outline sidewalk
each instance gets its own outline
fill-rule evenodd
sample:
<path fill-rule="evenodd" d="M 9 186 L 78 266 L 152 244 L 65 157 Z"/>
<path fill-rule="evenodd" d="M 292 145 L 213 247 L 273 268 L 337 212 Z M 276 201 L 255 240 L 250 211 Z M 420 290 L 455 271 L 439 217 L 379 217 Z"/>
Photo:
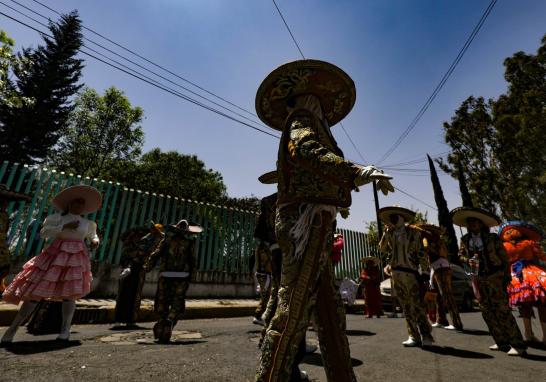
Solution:
<path fill-rule="evenodd" d="M 190 299 L 186 301 L 186 310 L 184 314 L 184 319 L 221 318 L 233 317 L 252 316 L 257 306 L 258 301 L 254 299 Z M 74 316 L 73 322 L 77 324 L 95 324 L 114 323 L 115 299 L 81 299 L 77 301 L 76 312 Z M 0 301 L 0 326 L 8 326 L 16 315 L 18 307 L 12 304 L 8 304 Z M 157 319 L 153 311 L 153 300 L 146 299 L 142 301 L 138 321 L 141 322 L 154 321 Z M 351 310 L 358 309 L 363 307 L 363 300 L 357 300 Z"/>

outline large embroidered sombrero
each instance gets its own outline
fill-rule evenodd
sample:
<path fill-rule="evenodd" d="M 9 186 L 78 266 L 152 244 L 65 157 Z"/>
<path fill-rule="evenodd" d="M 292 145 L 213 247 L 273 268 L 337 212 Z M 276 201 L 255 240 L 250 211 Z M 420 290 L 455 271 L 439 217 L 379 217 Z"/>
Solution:
<path fill-rule="evenodd" d="M 406 222 L 410 222 L 414 218 L 416 214 L 415 212 L 405 208 L 397 206 L 391 206 L 387 207 L 383 207 L 378 211 L 380 219 L 384 222 L 390 224 L 390 215 L 399 215 L 403 217 Z"/>
<path fill-rule="evenodd" d="M 31 201 L 32 199 L 30 196 L 20 193 L 12 191 L 9 191 L 6 185 L 2 184 L 0 184 L 0 199 L 11 201 Z"/>
<path fill-rule="evenodd" d="M 312 94 L 318 97 L 329 125 L 333 126 L 339 122 L 351 111 L 356 99 L 356 89 L 353 81 L 343 70 L 332 64 L 318 60 L 306 59 L 287 63 L 272 71 L 264 80 L 259 87 L 256 96 L 255 105 L 258 116 L 263 122 L 274 129 L 281 130 L 288 113 L 285 102 L 292 97 L 305 94 Z"/>
<path fill-rule="evenodd" d="M 463 227 L 467 227 L 467 218 L 474 218 L 478 219 L 484 223 L 488 227 L 492 227 L 500 225 L 500 219 L 494 214 L 486 210 L 480 208 L 464 207 L 458 207 L 451 211 L 450 213 L 454 224 Z"/>
<path fill-rule="evenodd" d="M 278 175 L 276 170 L 272 171 L 265 173 L 258 177 L 258 180 L 263 184 L 274 184 L 278 183 Z"/>
<path fill-rule="evenodd" d="M 60 211 L 66 211 L 71 203 L 74 199 L 83 199 L 85 203 L 82 213 L 83 215 L 95 212 L 101 207 L 102 201 L 102 194 L 94 187 L 86 185 L 75 185 L 67 188 L 58 193 L 54 198 L 52 204 Z"/>
<path fill-rule="evenodd" d="M 511 229 L 514 229 L 518 231 L 527 239 L 534 241 L 540 241 L 546 237 L 545 232 L 535 225 L 531 223 L 523 221 L 508 221 L 502 224 L 499 229 L 499 236 L 502 237 L 505 232 Z"/>

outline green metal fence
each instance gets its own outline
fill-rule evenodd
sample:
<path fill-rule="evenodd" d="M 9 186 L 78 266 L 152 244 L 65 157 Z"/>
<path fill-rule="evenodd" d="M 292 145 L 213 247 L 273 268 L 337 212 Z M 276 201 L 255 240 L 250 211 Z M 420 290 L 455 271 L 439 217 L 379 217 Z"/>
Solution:
<path fill-rule="evenodd" d="M 12 220 L 8 234 L 11 252 L 14 257 L 28 258 L 39 253 L 43 246 L 43 240 L 39 239 L 39 226 L 46 216 L 53 213 L 52 198 L 57 192 L 66 187 L 77 184 L 85 184 L 97 187 L 103 193 L 103 204 L 101 209 L 87 217 L 97 222 L 101 245 L 90 254 L 95 261 L 118 264 L 121 256 L 121 234 L 129 228 L 145 224 L 152 220 L 158 223 L 167 224 L 176 222 L 183 218 L 198 224 L 204 228 L 204 232 L 199 236 L 198 257 L 198 270 L 205 272 L 224 272 L 238 275 L 249 273 L 249 260 L 255 246 L 253 235 L 256 213 L 252 211 L 247 211 L 158 194 L 129 189 L 120 184 L 68 174 L 43 167 L 4 163 L 0 167 L 0 183 L 4 183 L 10 190 L 24 193 L 33 197 L 30 202 L 10 202 L 7 208 Z M 361 258 L 375 253 L 376 249 L 370 244 L 366 234 L 349 230 L 339 229 L 346 240 L 341 263 L 336 267 L 336 276 L 358 278 Z"/>

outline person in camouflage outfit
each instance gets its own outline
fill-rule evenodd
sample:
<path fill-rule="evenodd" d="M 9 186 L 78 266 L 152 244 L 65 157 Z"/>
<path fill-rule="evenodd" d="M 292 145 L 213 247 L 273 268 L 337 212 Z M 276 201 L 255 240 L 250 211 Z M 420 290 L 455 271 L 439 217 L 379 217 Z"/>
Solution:
<path fill-rule="evenodd" d="M 0 295 L 5 290 L 4 281 L 5 277 L 8 276 L 10 267 L 10 255 L 8 243 L 8 234 L 10 223 L 9 215 L 7 210 L 9 202 L 22 201 L 30 201 L 31 199 L 29 196 L 15 192 L 9 191 L 5 185 L 0 184 Z"/>
<path fill-rule="evenodd" d="M 121 238 L 123 245 L 123 251 L 120 264 L 123 269 L 120 275 L 119 287 L 115 311 L 115 323 L 124 323 L 128 326 L 135 325 L 141 302 L 141 294 L 145 279 L 146 273 L 144 269 L 144 265 L 146 260 L 155 249 L 159 243 L 163 238 L 163 225 L 151 223 L 151 227 L 137 227 L 124 232 Z"/>
<path fill-rule="evenodd" d="M 494 214 L 479 208 L 460 207 L 451 211 L 453 222 L 457 225 L 467 228 L 468 234 L 462 235 L 459 252 L 461 262 L 473 270 L 478 291 L 478 299 L 483 317 L 495 342 L 489 349 L 495 351 L 506 351 L 509 356 L 520 356 L 526 354 L 526 346 L 510 307 L 508 294 L 506 288 L 511 279 L 511 274 L 505 250 L 502 241 L 498 235 L 489 232 L 489 228 L 500 225 L 500 220 Z"/>
<path fill-rule="evenodd" d="M 185 309 L 185 297 L 195 267 L 197 246 L 197 234 L 203 231 L 201 227 L 189 225 L 186 220 L 182 220 L 175 225 L 165 226 L 165 235 L 155 251 L 151 254 L 145 264 L 144 269 L 149 272 L 159 261 L 159 277 L 154 305 L 154 309 L 160 318 L 153 328 L 154 336 L 160 343 L 169 343 L 172 331 Z"/>
<path fill-rule="evenodd" d="M 362 167 L 345 160 L 329 129 L 348 114 L 355 102 L 355 86 L 349 76 L 334 65 L 319 60 L 299 60 L 281 66 L 272 72 L 261 84 L 256 97 L 256 111 L 261 120 L 272 128 L 282 131 L 277 163 L 278 193 L 276 220 L 276 235 L 283 257 L 281 279 L 276 312 L 268 328 L 262 347 L 255 381 L 290 381 L 294 359 L 308 326 L 311 311 L 315 310 L 322 357 L 328 381 L 345 382 L 355 381 L 345 329 L 345 312 L 338 290 L 335 285 L 331 254 L 334 221 L 338 207 L 348 207 L 351 203 L 350 192 L 359 186 L 377 179 L 379 188 L 385 193 L 393 190 L 388 176 L 372 166 Z"/>

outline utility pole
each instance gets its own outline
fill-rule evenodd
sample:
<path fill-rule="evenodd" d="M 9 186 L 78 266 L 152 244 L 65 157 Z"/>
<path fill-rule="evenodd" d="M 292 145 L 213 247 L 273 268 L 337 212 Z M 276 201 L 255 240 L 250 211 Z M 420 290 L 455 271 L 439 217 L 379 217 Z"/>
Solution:
<path fill-rule="evenodd" d="M 376 181 L 373 181 L 373 188 L 375 204 L 378 233 L 379 241 L 382 237 L 383 233 L 381 222 L 379 215 L 379 203 L 377 189 Z"/>

